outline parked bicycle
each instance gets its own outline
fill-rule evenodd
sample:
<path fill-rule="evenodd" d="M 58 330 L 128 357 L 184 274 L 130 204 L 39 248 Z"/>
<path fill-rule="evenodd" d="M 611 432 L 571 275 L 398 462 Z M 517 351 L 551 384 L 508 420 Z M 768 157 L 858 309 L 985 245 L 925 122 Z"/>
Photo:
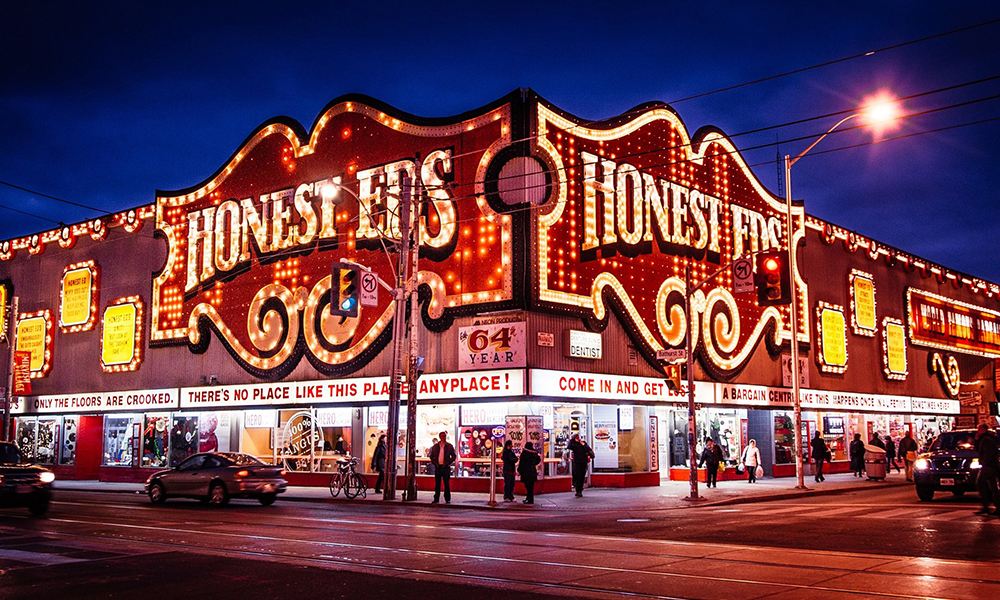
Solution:
<path fill-rule="evenodd" d="M 368 484 L 364 475 L 357 473 L 355 469 L 360 463 L 360 459 L 356 457 L 346 457 L 337 460 L 338 469 L 332 476 L 329 486 L 332 497 L 337 497 L 342 489 L 347 499 L 353 499 L 359 495 L 364 498 L 367 494 Z"/>

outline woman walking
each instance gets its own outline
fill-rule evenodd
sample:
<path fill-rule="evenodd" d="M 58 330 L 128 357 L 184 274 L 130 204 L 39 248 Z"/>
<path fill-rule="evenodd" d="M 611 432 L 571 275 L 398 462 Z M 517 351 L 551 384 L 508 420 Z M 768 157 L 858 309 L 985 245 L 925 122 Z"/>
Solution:
<path fill-rule="evenodd" d="M 381 434 L 378 440 L 376 448 L 375 448 L 370 466 L 378 475 L 375 486 L 375 494 L 381 493 L 381 488 L 384 482 L 385 472 L 385 465 L 387 453 L 386 440 L 386 434 Z"/>
<path fill-rule="evenodd" d="M 855 477 L 862 477 L 864 470 L 864 463 L 865 445 L 859 433 L 855 433 L 854 438 L 850 444 L 849 450 L 851 465 L 851 469 Z"/>
<path fill-rule="evenodd" d="M 751 439 L 748 445 L 743 452 L 742 461 L 748 474 L 748 483 L 755 483 L 757 478 L 757 469 L 761 464 L 761 456 L 759 448 L 757 448 L 755 439 Z"/>
<path fill-rule="evenodd" d="M 514 491 L 516 472 L 516 466 L 518 458 L 512 450 L 512 440 L 507 440 L 504 445 L 501 456 L 504 485 L 503 498 L 505 502 L 512 502 L 515 500 Z"/>
<path fill-rule="evenodd" d="M 526 497 L 523 503 L 533 505 L 533 498 L 534 486 L 538 476 L 536 467 L 541 461 L 538 453 L 534 451 L 533 442 L 526 442 L 522 450 L 518 463 L 517 470 L 526 489 Z"/>

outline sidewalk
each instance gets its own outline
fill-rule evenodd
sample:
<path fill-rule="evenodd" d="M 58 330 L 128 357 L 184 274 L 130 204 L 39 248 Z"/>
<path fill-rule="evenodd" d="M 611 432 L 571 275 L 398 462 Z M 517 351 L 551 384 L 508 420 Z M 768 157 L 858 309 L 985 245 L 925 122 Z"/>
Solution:
<path fill-rule="evenodd" d="M 522 496 L 514 503 L 505 503 L 497 495 L 498 506 L 492 509 L 487 505 L 488 495 L 481 493 L 453 493 L 450 508 L 504 510 L 603 511 L 627 512 L 726 505 L 780 500 L 817 495 L 844 494 L 888 487 L 912 486 L 899 474 L 892 474 L 884 481 L 875 482 L 857 478 L 849 474 L 828 475 L 825 482 L 815 483 L 810 476 L 806 478 L 807 490 L 794 490 L 795 478 L 763 479 L 752 485 L 744 481 L 726 481 L 710 489 L 699 483 L 698 491 L 703 501 L 693 502 L 686 499 L 690 494 L 690 482 L 662 482 L 659 487 L 626 488 L 587 488 L 583 498 L 576 498 L 572 492 L 538 495 L 533 506 L 524 506 Z M 292 486 L 278 498 L 282 501 L 315 502 L 328 504 L 347 503 L 371 505 L 388 504 L 370 490 L 367 498 L 345 499 L 343 495 L 333 499 L 327 488 Z M 58 480 L 54 484 L 56 490 L 143 494 L 143 484 Z M 432 507 L 433 492 L 419 491 L 417 501 L 405 505 Z M 442 504 L 433 508 L 444 508 L 443 498 Z"/>

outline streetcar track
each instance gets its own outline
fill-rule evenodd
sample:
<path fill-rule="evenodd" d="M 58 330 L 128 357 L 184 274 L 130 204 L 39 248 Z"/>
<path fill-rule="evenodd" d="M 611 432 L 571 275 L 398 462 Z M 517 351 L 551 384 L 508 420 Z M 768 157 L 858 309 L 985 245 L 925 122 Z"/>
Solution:
<path fill-rule="evenodd" d="M 836 587 L 760 581 L 739 578 L 664 572 L 592 565 L 583 565 L 513 558 L 497 557 L 405 548 L 393 548 L 368 544 L 306 540 L 273 536 L 250 535 L 225 532 L 209 531 L 71 519 L 51 519 L 52 521 L 95 526 L 110 526 L 119 528 L 167 532 L 200 536 L 220 536 L 239 539 L 374 551 L 515 564 L 525 564 L 588 570 L 597 572 L 641 574 L 667 578 L 672 577 L 709 582 L 779 587 L 785 591 L 796 590 L 823 591 L 862 596 L 876 596 L 882 598 L 894 598 L 935 600 L 939 597 L 870 591 L 861 591 Z M 549 583 L 504 577 L 448 572 L 399 566 L 371 564 L 345 558 L 325 558 L 301 555 L 278 550 L 258 550 L 232 549 L 219 546 L 135 539 L 98 533 L 86 534 L 39 531 L 56 535 L 70 535 L 78 537 L 91 537 L 165 546 L 190 550 L 240 554 L 251 556 L 329 562 L 359 568 L 385 569 L 415 574 L 465 578 L 502 583 L 556 588 L 635 597 L 648 597 L 679 600 L 684 597 L 654 595 L 565 583 Z M 848 573 L 871 573 L 889 576 L 905 576 L 946 581 L 961 581 L 995 585 L 996 582 L 960 578 L 875 572 L 868 569 L 837 568 Z M 706 557 L 665 556 L 690 560 L 740 562 L 756 565 L 763 563 Z M 885 565 L 898 557 L 865 557 L 881 559 Z M 690 544 L 717 546 L 709 544 Z M 741 549 L 746 547 L 730 546 Z M 461 563 L 450 563 L 457 566 Z"/>

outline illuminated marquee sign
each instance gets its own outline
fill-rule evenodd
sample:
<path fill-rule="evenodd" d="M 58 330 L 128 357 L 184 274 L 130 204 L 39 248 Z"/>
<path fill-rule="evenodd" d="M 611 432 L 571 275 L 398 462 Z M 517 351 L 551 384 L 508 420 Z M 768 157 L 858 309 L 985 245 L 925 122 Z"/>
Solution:
<path fill-rule="evenodd" d="M 933 293 L 911 288 L 907 288 L 907 307 L 910 340 L 912 344 L 929 348 L 973 354 L 994 358 L 1000 357 L 1000 312 L 957 301 Z"/>
<path fill-rule="evenodd" d="M 906 351 L 906 341 L 905 326 L 901 320 L 885 317 L 883 321 L 882 343 L 883 349 L 883 367 L 886 378 L 892 380 L 905 380 L 908 373 Z"/>
<path fill-rule="evenodd" d="M 31 353 L 30 370 L 32 378 L 41 378 L 46 376 L 52 368 L 52 359 L 54 336 L 54 324 L 50 310 L 43 310 L 33 313 L 22 313 L 17 324 L 15 334 L 15 351 Z"/>
<path fill-rule="evenodd" d="M 357 318 L 343 319 L 329 315 L 330 263 L 342 259 L 361 263 L 390 282 L 400 232 L 404 179 L 420 183 L 421 286 L 431 292 L 425 318 L 446 327 L 448 315 L 474 312 L 482 305 L 500 306 L 514 299 L 513 273 L 522 259 L 515 259 L 512 217 L 493 210 L 484 184 L 492 160 L 512 141 L 510 101 L 500 101 L 477 116 L 443 120 L 424 120 L 374 107 L 366 100 L 337 102 L 323 112 L 310 133 L 278 120 L 258 130 L 212 178 L 193 188 L 158 196 L 156 206 L 156 227 L 169 243 L 168 259 L 153 283 L 151 344 L 188 343 L 198 352 L 207 347 L 209 331 L 214 331 L 245 370 L 259 377 L 280 378 L 292 370 L 304 354 L 315 368 L 328 374 L 354 371 L 388 342 L 394 300 L 384 294 L 376 307 L 362 306 Z"/>
<path fill-rule="evenodd" d="M 817 338 L 819 342 L 819 351 L 816 355 L 820 370 L 831 373 L 843 373 L 846 369 L 848 357 L 847 350 L 846 323 L 843 307 L 820 301 L 817 307 Z"/>
<path fill-rule="evenodd" d="M 101 363 L 103 371 L 110 373 L 136 370 L 142 361 L 142 338 L 143 302 L 139 296 L 131 296 L 115 300 L 104 311 L 101 351 Z"/>
<path fill-rule="evenodd" d="M 537 138 L 533 140 L 535 154 L 553 176 L 548 200 L 536 210 L 538 301 L 562 313 L 569 310 L 602 324 L 611 308 L 652 364 L 657 350 L 683 347 L 687 326 L 682 311 L 685 266 L 691 266 L 694 281 L 699 282 L 731 259 L 752 252 L 783 247 L 787 229 L 785 202 L 762 187 L 729 140 L 715 130 L 691 138 L 675 112 L 660 105 L 598 124 L 574 119 L 539 100 L 536 112 Z M 694 294 L 691 330 L 704 365 L 714 376 L 725 376 L 744 366 L 760 340 L 769 332 L 770 341 L 777 344 L 791 339 L 789 307 L 759 307 L 751 294 L 734 295 L 729 272 Z M 804 237 L 802 207 L 793 208 L 793 240 Z M 801 312 L 805 316 L 806 286 L 796 271 Z M 798 338 L 808 341 L 809 320 L 805 318 Z"/>
<path fill-rule="evenodd" d="M 0 340 L 5 340 L 7 335 L 7 323 L 9 318 L 9 314 L 7 304 L 9 296 L 10 295 L 6 283 L 0 281 Z"/>
<path fill-rule="evenodd" d="M 178 389 L 157 389 L 149 390 L 123 391 L 37 396 L 20 398 L 17 407 L 12 412 L 31 414 L 40 414 L 78 412 L 90 412 L 97 413 L 123 411 L 169 410 L 178 408 Z"/>
<path fill-rule="evenodd" d="M 849 277 L 849 295 L 851 304 L 851 326 L 854 333 L 861 336 L 874 337 L 877 326 L 874 277 L 870 274 L 853 269 Z"/>
<path fill-rule="evenodd" d="M 95 261 L 87 261 L 67 266 L 63 272 L 60 290 L 60 317 L 59 322 L 60 330 L 64 333 L 88 331 L 94 327 L 97 317 L 97 311 L 99 288 L 99 272 Z"/>

